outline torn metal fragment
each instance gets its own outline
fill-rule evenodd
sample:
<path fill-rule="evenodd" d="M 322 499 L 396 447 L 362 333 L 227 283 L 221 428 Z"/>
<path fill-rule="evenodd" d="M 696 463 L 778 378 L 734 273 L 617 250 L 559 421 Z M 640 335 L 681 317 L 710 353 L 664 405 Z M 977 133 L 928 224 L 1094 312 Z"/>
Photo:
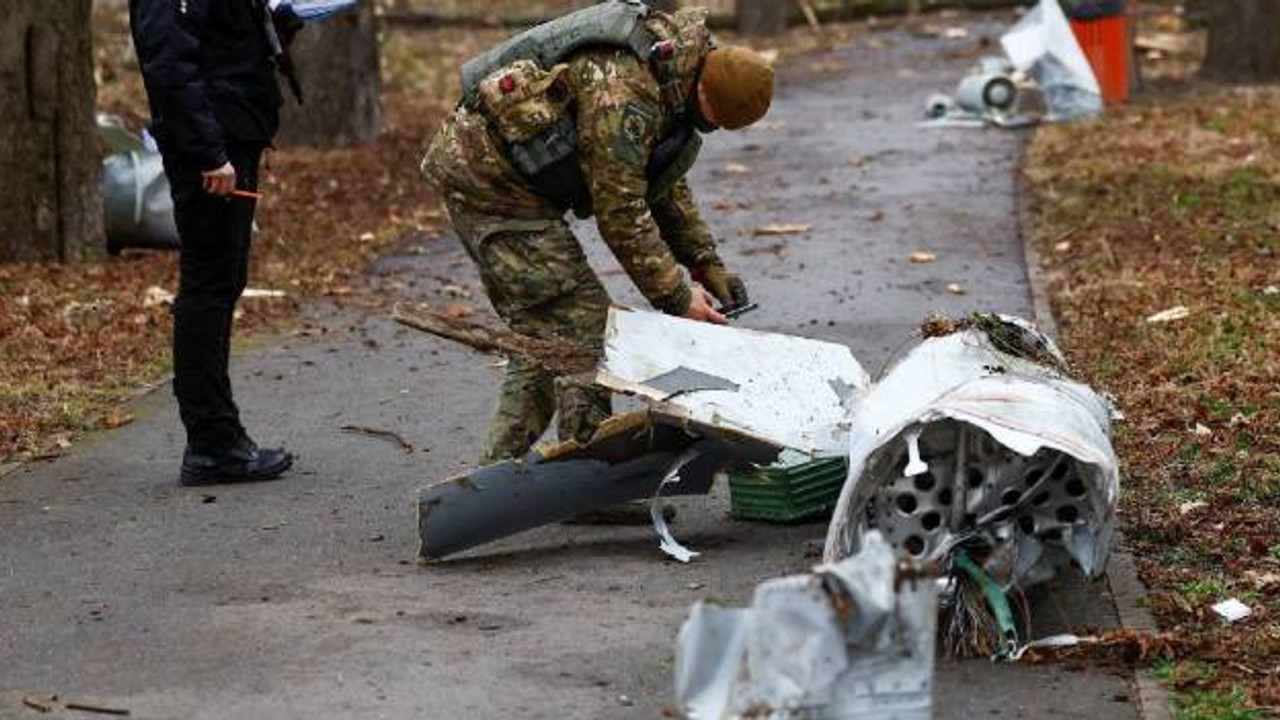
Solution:
<path fill-rule="evenodd" d="M 730 392 L 737 392 L 739 388 L 738 384 L 724 378 L 695 370 L 682 366 L 645 381 L 641 384 L 658 391 L 667 393 L 666 399 L 682 394 L 708 390 L 720 390 Z"/>
<path fill-rule="evenodd" d="M 706 494 L 717 474 L 726 468 L 749 462 L 769 462 L 777 455 L 777 448 L 757 443 L 731 446 L 713 438 L 701 438 L 669 424 L 654 422 L 643 412 L 607 421 L 589 444 L 566 443 L 550 448 L 545 455 L 536 450 L 520 460 L 503 461 L 424 489 L 417 503 L 421 559 L 437 560 L 523 531 L 558 522 L 611 505 L 653 498 L 665 479 L 678 470 L 679 482 L 668 485 L 668 495 Z"/>
<path fill-rule="evenodd" d="M 615 308 L 610 311 L 604 354 L 595 382 L 602 388 L 635 396 L 645 401 L 654 415 L 685 426 L 695 433 L 731 440 L 735 437 L 790 448 L 815 457 L 840 457 L 846 452 L 849 415 L 869 385 L 868 375 L 845 346 L 798 337 L 692 321 L 656 313 Z"/>
<path fill-rule="evenodd" d="M 890 546 L 877 534 L 871 532 L 857 555 L 807 574 L 771 580 L 757 586 L 751 607 L 735 610 L 698 602 L 679 633 L 676 662 L 676 698 L 680 711 L 693 720 L 835 718 L 846 720 L 925 720 L 931 717 L 938 589 L 936 580 L 899 565 Z"/>
<path fill-rule="evenodd" d="M 684 466 L 697 457 L 698 451 L 695 446 L 684 453 L 673 463 L 671 468 L 659 484 L 650 503 L 650 515 L 653 526 L 660 540 L 660 549 L 669 556 L 685 565 L 700 554 L 680 544 L 673 536 L 667 524 L 661 501 L 664 489 L 681 481 L 681 473 Z"/>

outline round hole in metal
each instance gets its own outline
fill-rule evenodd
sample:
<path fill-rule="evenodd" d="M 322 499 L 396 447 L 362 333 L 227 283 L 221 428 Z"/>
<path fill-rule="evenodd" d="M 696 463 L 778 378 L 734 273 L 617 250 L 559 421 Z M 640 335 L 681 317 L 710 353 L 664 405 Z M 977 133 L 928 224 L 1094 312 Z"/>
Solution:
<path fill-rule="evenodd" d="M 914 535 L 907 538 L 904 544 L 904 548 L 912 555 L 918 557 L 924 554 L 925 546 L 925 542 L 923 538 Z"/>
<path fill-rule="evenodd" d="M 921 519 L 921 525 L 925 530 L 930 531 L 937 529 L 941 524 L 942 517 L 937 511 L 926 513 Z"/>
<path fill-rule="evenodd" d="M 899 510 L 905 514 L 910 515 L 914 513 L 918 508 L 918 502 L 914 495 L 907 493 L 901 493 L 896 499 L 896 505 Z"/>

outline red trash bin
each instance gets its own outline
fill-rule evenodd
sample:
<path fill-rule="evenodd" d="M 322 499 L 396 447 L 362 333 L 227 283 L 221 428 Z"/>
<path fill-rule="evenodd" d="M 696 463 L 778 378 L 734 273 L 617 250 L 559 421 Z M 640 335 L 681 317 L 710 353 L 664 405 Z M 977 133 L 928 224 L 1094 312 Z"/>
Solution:
<path fill-rule="evenodd" d="M 1075 36 L 1091 65 L 1097 78 L 1104 101 L 1111 103 L 1128 100 L 1130 92 L 1130 32 L 1129 19 L 1121 0 L 1063 0 L 1064 8 L 1069 19 Z"/>

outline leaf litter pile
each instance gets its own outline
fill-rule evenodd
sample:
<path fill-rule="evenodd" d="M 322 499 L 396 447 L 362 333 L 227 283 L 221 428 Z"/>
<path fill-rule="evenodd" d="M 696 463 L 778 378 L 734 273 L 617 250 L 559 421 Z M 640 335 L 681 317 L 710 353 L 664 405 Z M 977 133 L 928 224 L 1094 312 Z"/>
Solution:
<path fill-rule="evenodd" d="M 1117 426 L 1116 443 L 1125 466 L 1122 505 L 1125 537 L 1135 554 L 1158 622 L 1181 642 L 1154 666 L 1157 676 L 1176 687 L 1175 700 L 1187 717 L 1264 717 L 1280 710 L 1280 201 L 1280 91 L 1255 89 L 1201 90 L 1172 99 L 1140 102 L 1111 111 L 1099 122 L 1041 129 L 1029 153 L 1026 171 L 1036 205 L 1035 236 L 1065 339 L 1083 376 L 1117 395 L 1127 419 Z M 1230 624 L 1210 608 L 1234 597 L 1252 612 Z M 1242 714 L 1213 714 L 1217 702 Z"/>

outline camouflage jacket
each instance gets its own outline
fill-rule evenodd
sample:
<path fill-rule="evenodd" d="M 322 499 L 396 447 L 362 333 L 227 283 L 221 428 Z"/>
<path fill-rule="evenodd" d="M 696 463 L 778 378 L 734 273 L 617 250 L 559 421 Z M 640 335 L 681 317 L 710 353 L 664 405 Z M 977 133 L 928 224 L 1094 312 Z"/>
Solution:
<path fill-rule="evenodd" d="M 678 314 L 688 308 L 689 291 L 678 265 L 694 268 L 720 262 L 710 230 L 699 213 L 686 180 L 679 181 L 668 195 L 648 202 L 646 168 L 655 143 L 679 120 L 669 103 L 664 102 L 657 80 L 638 58 L 626 50 L 601 48 L 582 51 L 569 58 L 567 76 L 575 107 L 580 159 L 600 233 L 631 279 L 656 308 Z M 480 235 L 529 227 L 532 221 L 559 219 L 563 213 L 536 194 L 506 159 L 480 113 L 463 107 L 444 123 L 423 162 L 423 172 L 458 204 L 471 210 L 469 231 Z"/>

